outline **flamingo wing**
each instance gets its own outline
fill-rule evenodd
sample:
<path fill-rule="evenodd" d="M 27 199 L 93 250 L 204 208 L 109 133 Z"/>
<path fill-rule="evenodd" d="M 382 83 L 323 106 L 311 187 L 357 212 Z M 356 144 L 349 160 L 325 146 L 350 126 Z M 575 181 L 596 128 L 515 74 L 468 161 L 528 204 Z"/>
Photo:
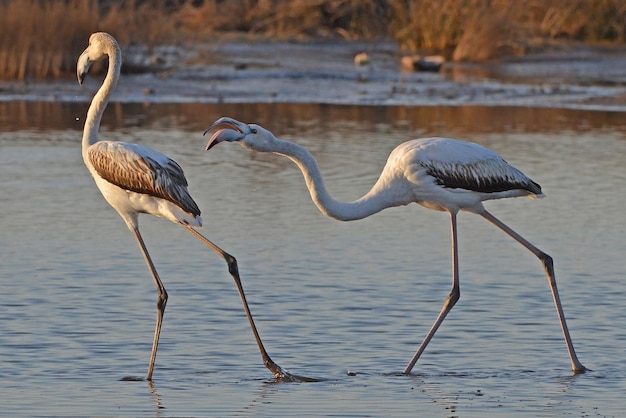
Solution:
<path fill-rule="evenodd" d="M 89 160 L 98 174 L 107 181 L 123 189 L 164 199 L 170 201 L 195 216 L 200 215 L 200 210 L 187 189 L 188 184 L 182 169 L 177 163 L 163 154 L 146 147 L 140 145 L 121 142 L 101 141 L 89 146 L 88 153 Z"/>
<path fill-rule="evenodd" d="M 407 142 L 404 146 L 411 150 L 416 162 L 427 170 L 428 174 L 435 178 L 437 185 L 448 188 L 458 188 L 483 193 L 495 193 L 513 190 L 523 190 L 533 195 L 542 196 L 541 187 L 519 170 L 508 163 L 497 153 L 478 144 L 446 138 L 435 137 L 416 140 Z"/>
<path fill-rule="evenodd" d="M 540 185 L 533 181 L 516 168 L 508 164 L 503 160 L 483 160 L 469 164 L 447 163 L 428 162 L 423 164 L 427 169 L 429 174 L 436 178 L 438 184 L 447 188 L 458 188 L 485 193 L 493 193 L 519 189 L 528 191 L 530 194 L 541 195 L 542 193 Z"/>

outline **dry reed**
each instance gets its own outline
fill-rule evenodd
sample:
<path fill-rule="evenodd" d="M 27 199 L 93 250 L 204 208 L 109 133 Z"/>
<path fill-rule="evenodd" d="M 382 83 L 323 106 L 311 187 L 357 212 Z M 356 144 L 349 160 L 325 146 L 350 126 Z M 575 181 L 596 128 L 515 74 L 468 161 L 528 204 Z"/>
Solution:
<path fill-rule="evenodd" d="M 391 37 L 404 49 L 440 51 L 460 59 L 487 59 L 507 54 L 524 54 L 535 39 L 546 40 L 561 38 L 595 42 L 605 41 L 622 43 L 626 41 L 626 2 L 622 0 L 230 0 L 174 0 L 3 0 L 0 4 L 0 78 L 24 80 L 29 77 L 41 78 L 73 73 L 76 58 L 83 48 L 90 33 L 100 29 L 113 33 L 124 47 L 133 44 L 152 45 L 204 40 L 220 32 L 250 33 L 279 38 L 316 37 L 355 39 Z"/>

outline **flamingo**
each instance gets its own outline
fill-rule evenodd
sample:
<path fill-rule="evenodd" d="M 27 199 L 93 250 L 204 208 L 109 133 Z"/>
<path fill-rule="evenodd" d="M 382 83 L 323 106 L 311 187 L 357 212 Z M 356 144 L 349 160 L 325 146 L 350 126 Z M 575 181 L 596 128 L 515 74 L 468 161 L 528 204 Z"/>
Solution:
<path fill-rule="evenodd" d="M 244 309 L 263 359 L 264 365 L 279 379 L 289 378 L 293 376 L 280 368 L 269 356 L 263 345 L 250 312 L 243 289 L 236 259 L 194 229 L 202 226 L 201 211 L 187 190 L 188 184 L 182 169 L 176 162 L 161 153 L 141 145 L 122 142 L 98 140 L 98 132 L 102 116 L 119 78 L 121 65 L 121 50 L 115 38 L 103 31 L 90 35 L 89 45 L 80 56 L 77 63 L 78 81 L 81 85 L 93 62 L 108 58 L 108 71 L 102 85 L 93 98 L 86 116 L 82 141 L 82 154 L 84 162 L 103 196 L 122 218 L 135 237 L 157 288 L 157 316 L 147 376 L 149 382 L 152 378 L 163 317 L 168 297 L 166 290 L 153 263 L 139 231 L 138 214 L 145 213 L 164 218 L 180 225 L 215 252 L 227 262 L 228 269 L 235 281 Z"/>
<path fill-rule="evenodd" d="M 419 347 L 405 368 L 402 374 L 409 374 L 439 327 L 460 297 L 457 234 L 457 214 L 461 210 L 479 215 L 499 228 L 541 260 L 548 279 L 574 374 L 582 373 L 587 370 L 578 359 L 569 332 L 557 288 L 552 257 L 540 250 L 485 209 L 483 201 L 494 199 L 526 196 L 532 198 L 544 197 L 540 186 L 494 152 L 477 144 L 446 138 L 427 138 L 410 140 L 399 145 L 391 152 L 380 176 L 369 192 L 354 202 L 341 202 L 334 199 L 326 189 L 317 162 L 307 149 L 297 144 L 276 138 L 271 132 L 256 124 L 247 124 L 224 116 L 215 122 L 204 132 L 212 134 L 206 146 L 207 151 L 221 142 L 239 142 L 244 148 L 261 152 L 268 152 L 288 157 L 300 168 L 313 201 L 322 213 L 337 220 L 344 221 L 363 219 L 386 208 L 416 203 L 429 209 L 448 212 L 450 217 L 452 245 L 452 287 L 438 316 Z"/>

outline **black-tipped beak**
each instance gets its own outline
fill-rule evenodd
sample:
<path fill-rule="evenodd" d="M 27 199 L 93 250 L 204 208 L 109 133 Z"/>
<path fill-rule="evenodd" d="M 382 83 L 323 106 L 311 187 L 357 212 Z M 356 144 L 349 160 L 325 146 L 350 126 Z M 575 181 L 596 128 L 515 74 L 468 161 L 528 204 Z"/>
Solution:
<path fill-rule="evenodd" d="M 206 146 L 206 150 L 209 150 L 219 143 L 224 141 L 233 142 L 238 141 L 246 137 L 245 135 L 238 131 L 230 129 L 219 129 L 213 133 Z"/>
<path fill-rule="evenodd" d="M 92 62 L 89 58 L 88 49 L 85 49 L 78 59 L 77 64 L 77 76 L 79 84 L 82 85 L 83 82 L 91 66 Z"/>
<path fill-rule="evenodd" d="M 233 142 L 244 139 L 246 135 L 250 133 L 250 127 L 246 124 L 231 118 L 223 117 L 215 122 L 208 128 L 204 131 L 203 135 L 209 133 L 213 133 L 206 146 L 206 150 L 209 150 L 219 143 L 224 141 Z"/>

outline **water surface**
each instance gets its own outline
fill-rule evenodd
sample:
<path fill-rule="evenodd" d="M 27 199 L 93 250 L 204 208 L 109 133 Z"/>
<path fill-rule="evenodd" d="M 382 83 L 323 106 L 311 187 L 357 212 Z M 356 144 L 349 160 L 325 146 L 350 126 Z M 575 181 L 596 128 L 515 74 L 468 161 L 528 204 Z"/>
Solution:
<path fill-rule="evenodd" d="M 623 113 L 523 108 L 455 107 L 379 107 L 300 105 L 111 104 L 104 118 L 102 137 L 143 143 L 169 155 L 184 167 L 192 193 L 203 211 L 204 233 L 238 258 L 244 285 L 263 340 L 273 359 L 290 372 L 323 379 L 316 383 L 275 383 L 262 364 L 225 263 L 175 224 L 151 217 L 140 217 L 144 237 L 170 295 L 153 383 L 120 381 L 126 376 L 145 376 L 154 322 L 156 291 L 132 235 L 100 195 L 81 160 L 79 143 L 86 104 L 0 103 L 0 175 L 4 182 L 0 200 L 0 255 L 0 383 L 3 414 L 31 416 L 68 415 L 137 416 L 621 416 L 626 409 L 624 351 L 625 244 L 626 124 Z M 223 144 L 205 153 L 202 130 L 223 114 L 263 125 L 279 136 L 306 146 L 317 158 L 331 193 L 341 200 L 353 200 L 365 193 L 377 178 L 389 152 L 400 142 L 419 136 L 444 135 L 470 140 L 491 147 L 542 185 L 546 200 L 514 199 L 486 203 L 490 211 L 555 258 L 558 285 L 579 359 L 593 372 L 572 377 L 567 354 L 545 276 L 537 259 L 479 216 L 459 215 L 461 298 L 409 376 L 398 376 L 429 328 L 449 291 L 451 271 L 448 216 L 413 205 L 390 209 L 362 221 L 342 223 L 324 217 L 311 202 L 298 169 L 286 158 L 249 152 L 234 144 Z"/>

